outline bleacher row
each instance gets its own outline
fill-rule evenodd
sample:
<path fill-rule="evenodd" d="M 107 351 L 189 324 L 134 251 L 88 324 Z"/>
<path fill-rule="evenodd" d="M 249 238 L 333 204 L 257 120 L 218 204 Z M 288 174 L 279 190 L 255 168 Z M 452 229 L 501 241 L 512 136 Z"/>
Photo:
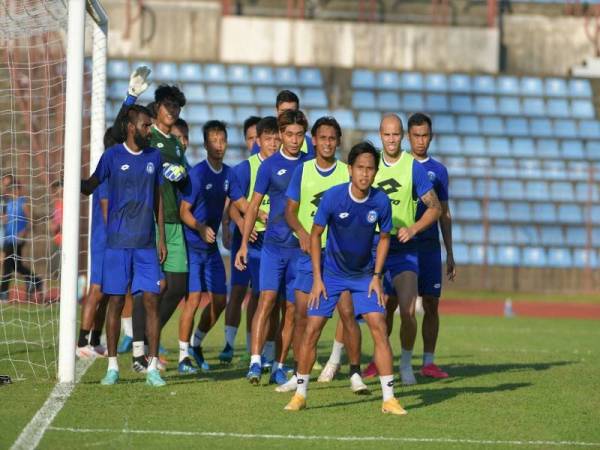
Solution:
<path fill-rule="evenodd" d="M 347 103 L 331 105 L 320 69 L 284 67 L 160 62 L 147 64 L 153 69 L 153 84 L 140 101 L 150 103 L 154 87 L 161 82 L 177 83 L 189 99 L 181 115 L 191 124 L 189 157 L 194 162 L 201 160 L 202 124 L 210 119 L 220 119 L 230 124 L 227 163 L 232 165 L 247 157 L 240 124 L 250 115 L 273 115 L 275 94 L 282 89 L 291 89 L 299 94 L 302 106 L 311 121 L 324 115 L 334 115 L 344 130 L 362 130 L 363 137 L 379 143 L 378 127 L 383 112 L 398 111 L 405 122 L 410 112 L 423 111 L 432 114 L 435 136 L 430 152 L 447 165 L 451 179 L 451 208 L 454 218 L 455 258 L 459 264 L 523 265 L 533 267 L 599 267 L 600 255 L 600 122 L 596 119 L 590 81 L 583 79 L 527 77 L 354 70 L 348 86 L 341 86 L 342 93 L 350 89 Z M 142 62 L 109 61 L 107 115 L 114 118 L 126 90 L 130 70 Z"/>

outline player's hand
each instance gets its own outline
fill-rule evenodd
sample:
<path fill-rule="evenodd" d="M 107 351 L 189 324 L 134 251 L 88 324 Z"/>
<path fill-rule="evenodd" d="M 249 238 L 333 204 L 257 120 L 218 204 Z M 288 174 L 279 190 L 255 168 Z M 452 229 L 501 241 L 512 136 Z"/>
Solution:
<path fill-rule="evenodd" d="M 138 97 L 148 88 L 149 84 L 147 80 L 151 72 L 150 68 L 146 66 L 141 66 L 136 68 L 132 74 L 131 74 L 129 83 L 128 94 L 133 96 Z"/>
<path fill-rule="evenodd" d="M 198 226 L 198 232 L 200 236 L 206 243 L 211 244 L 216 242 L 216 234 L 212 228 L 203 224 L 199 223 Z"/>
<path fill-rule="evenodd" d="M 235 256 L 235 259 L 234 264 L 237 269 L 241 271 L 245 270 L 247 266 L 247 254 L 248 250 L 246 245 L 242 244 L 240 248 Z"/>
<path fill-rule="evenodd" d="M 167 247 L 163 239 L 159 240 L 158 248 L 159 260 L 161 264 L 164 263 L 167 257 L 168 252 Z"/>
<path fill-rule="evenodd" d="M 327 301 L 327 294 L 324 283 L 320 277 L 317 280 L 316 276 L 313 282 L 313 286 L 309 298 L 308 305 L 308 309 L 314 309 L 319 307 L 320 300 L 321 296 Z"/>
<path fill-rule="evenodd" d="M 455 262 L 453 256 L 453 254 L 449 253 L 451 254 L 447 254 L 446 269 L 447 277 L 449 281 L 454 281 L 454 280 L 456 276 L 456 269 Z"/>
<path fill-rule="evenodd" d="M 253 243 L 254 242 L 258 239 L 258 232 L 254 228 L 251 232 L 249 239 L 249 242 Z"/>
<path fill-rule="evenodd" d="M 168 180 L 172 182 L 178 182 L 185 178 L 186 174 L 186 170 L 184 166 L 176 164 L 173 164 L 166 162 L 163 165 L 163 176 Z"/>
<path fill-rule="evenodd" d="M 300 247 L 303 252 L 307 254 L 310 254 L 310 248 L 311 244 L 310 240 L 310 236 L 303 228 L 299 234 L 299 239 Z"/>
<path fill-rule="evenodd" d="M 268 213 L 260 209 L 258 211 L 257 220 L 266 225 L 268 220 Z"/>
<path fill-rule="evenodd" d="M 371 294 L 374 293 L 377 295 L 377 301 L 380 306 L 384 307 L 387 302 L 386 296 L 384 294 L 382 282 L 381 278 L 378 276 L 373 276 L 369 285 L 368 292 L 368 297 L 371 297 Z"/>
<path fill-rule="evenodd" d="M 225 248 L 231 251 L 232 235 L 229 226 L 224 224 L 222 228 L 222 243 Z"/>
<path fill-rule="evenodd" d="M 403 227 L 398 230 L 397 235 L 398 240 L 402 243 L 405 243 L 411 240 L 415 235 L 415 233 L 412 228 L 408 227 Z"/>

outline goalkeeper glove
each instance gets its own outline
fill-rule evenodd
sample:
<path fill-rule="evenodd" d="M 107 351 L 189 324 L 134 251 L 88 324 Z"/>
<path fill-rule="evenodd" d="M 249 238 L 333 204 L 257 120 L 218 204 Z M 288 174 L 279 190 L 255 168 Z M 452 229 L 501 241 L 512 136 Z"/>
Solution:
<path fill-rule="evenodd" d="M 151 73 L 151 69 L 146 66 L 141 66 L 136 68 L 132 74 L 131 74 L 129 83 L 128 94 L 135 97 L 139 97 L 149 86 L 147 79 Z"/>
<path fill-rule="evenodd" d="M 163 163 L 163 176 L 168 180 L 172 182 L 178 182 L 182 180 L 186 175 L 186 171 L 184 167 L 180 165 L 168 163 Z"/>

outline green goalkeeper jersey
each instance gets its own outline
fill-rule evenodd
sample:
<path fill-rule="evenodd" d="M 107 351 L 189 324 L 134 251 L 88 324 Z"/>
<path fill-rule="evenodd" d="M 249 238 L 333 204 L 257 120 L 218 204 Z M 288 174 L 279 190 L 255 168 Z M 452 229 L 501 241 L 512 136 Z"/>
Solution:
<path fill-rule="evenodd" d="M 180 143 L 175 136 L 165 134 L 153 125 L 151 139 L 151 146 L 158 149 L 161 155 L 162 163 L 166 162 L 185 166 L 184 148 Z M 163 199 L 164 223 L 181 223 L 179 212 L 177 189 L 176 185 L 165 178 L 161 186 L 161 191 Z"/>

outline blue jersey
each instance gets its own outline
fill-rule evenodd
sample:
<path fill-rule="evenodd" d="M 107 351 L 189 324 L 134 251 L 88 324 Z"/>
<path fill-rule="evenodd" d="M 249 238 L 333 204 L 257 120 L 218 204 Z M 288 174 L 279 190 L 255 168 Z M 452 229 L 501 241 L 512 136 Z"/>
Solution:
<path fill-rule="evenodd" d="M 99 201 L 108 199 L 108 183 L 105 181 L 98 186 L 93 195 L 92 202 L 92 212 L 91 235 L 91 243 L 92 247 L 104 249 L 106 245 L 106 224 L 102 213 L 101 202 Z"/>
<path fill-rule="evenodd" d="M 301 150 L 310 158 L 315 158 L 315 152 L 313 144 L 311 135 L 307 133 L 305 136 L 304 143 Z M 250 151 L 250 155 L 256 154 L 260 152 L 260 147 L 257 141 L 255 141 Z"/>
<path fill-rule="evenodd" d="M 386 194 L 375 188 L 371 188 L 368 197 L 362 200 L 355 200 L 350 192 L 350 183 L 345 183 L 333 187 L 326 191 L 321 200 L 314 220 L 315 224 L 328 228 L 328 232 L 325 252 L 324 269 L 326 274 L 341 277 L 359 278 L 373 273 L 374 267 L 374 261 L 372 249 L 377 225 L 382 232 L 390 232 L 392 228 L 392 221 L 390 201 Z"/>
<path fill-rule="evenodd" d="M 26 197 L 9 198 L 5 205 L 6 222 L 4 230 L 4 237 L 6 241 L 11 240 L 16 242 L 18 235 L 27 228 L 28 220 L 25 214 L 25 205 L 27 201 Z"/>
<path fill-rule="evenodd" d="M 448 202 L 448 173 L 446 167 L 441 163 L 430 157 L 425 160 L 419 162 L 426 172 L 430 181 L 431 182 L 440 202 Z M 416 238 L 419 242 L 432 241 L 439 243 L 439 239 L 438 222 L 436 221 L 432 226 L 418 234 Z M 416 220 L 420 219 L 427 208 L 425 204 L 419 200 L 417 206 Z"/>
<path fill-rule="evenodd" d="M 220 171 L 215 171 L 206 160 L 193 167 L 188 176 L 189 181 L 184 190 L 182 199 L 191 205 L 191 211 L 196 221 L 210 227 L 217 235 L 222 219 L 226 198 L 230 196 L 234 202 L 243 196 L 231 181 L 231 168 L 224 163 Z M 207 243 L 202 239 L 197 231 L 184 224 L 184 234 L 189 247 L 195 250 L 212 252 L 218 250 L 217 241 L 211 244 Z"/>
<path fill-rule="evenodd" d="M 104 152 L 93 175 L 101 183 L 107 180 L 108 201 L 107 240 L 107 247 L 112 249 L 125 248 L 154 248 L 156 244 L 154 217 L 154 211 L 155 193 L 162 181 L 160 152 L 153 148 L 147 148 L 137 153 L 132 152 L 125 144 L 117 144 Z"/>
<path fill-rule="evenodd" d="M 305 153 L 301 152 L 295 159 L 284 155 L 282 149 L 264 161 L 259 167 L 254 188 L 254 192 L 264 195 L 268 193 L 270 200 L 270 208 L 267 225 L 264 238 L 264 242 L 282 247 L 294 248 L 299 246 L 298 240 L 293 234 L 285 219 L 285 209 L 287 201 L 286 192 L 294 171 L 297 166 L 302 164 L 305 160 L 309 159 Z"/>

